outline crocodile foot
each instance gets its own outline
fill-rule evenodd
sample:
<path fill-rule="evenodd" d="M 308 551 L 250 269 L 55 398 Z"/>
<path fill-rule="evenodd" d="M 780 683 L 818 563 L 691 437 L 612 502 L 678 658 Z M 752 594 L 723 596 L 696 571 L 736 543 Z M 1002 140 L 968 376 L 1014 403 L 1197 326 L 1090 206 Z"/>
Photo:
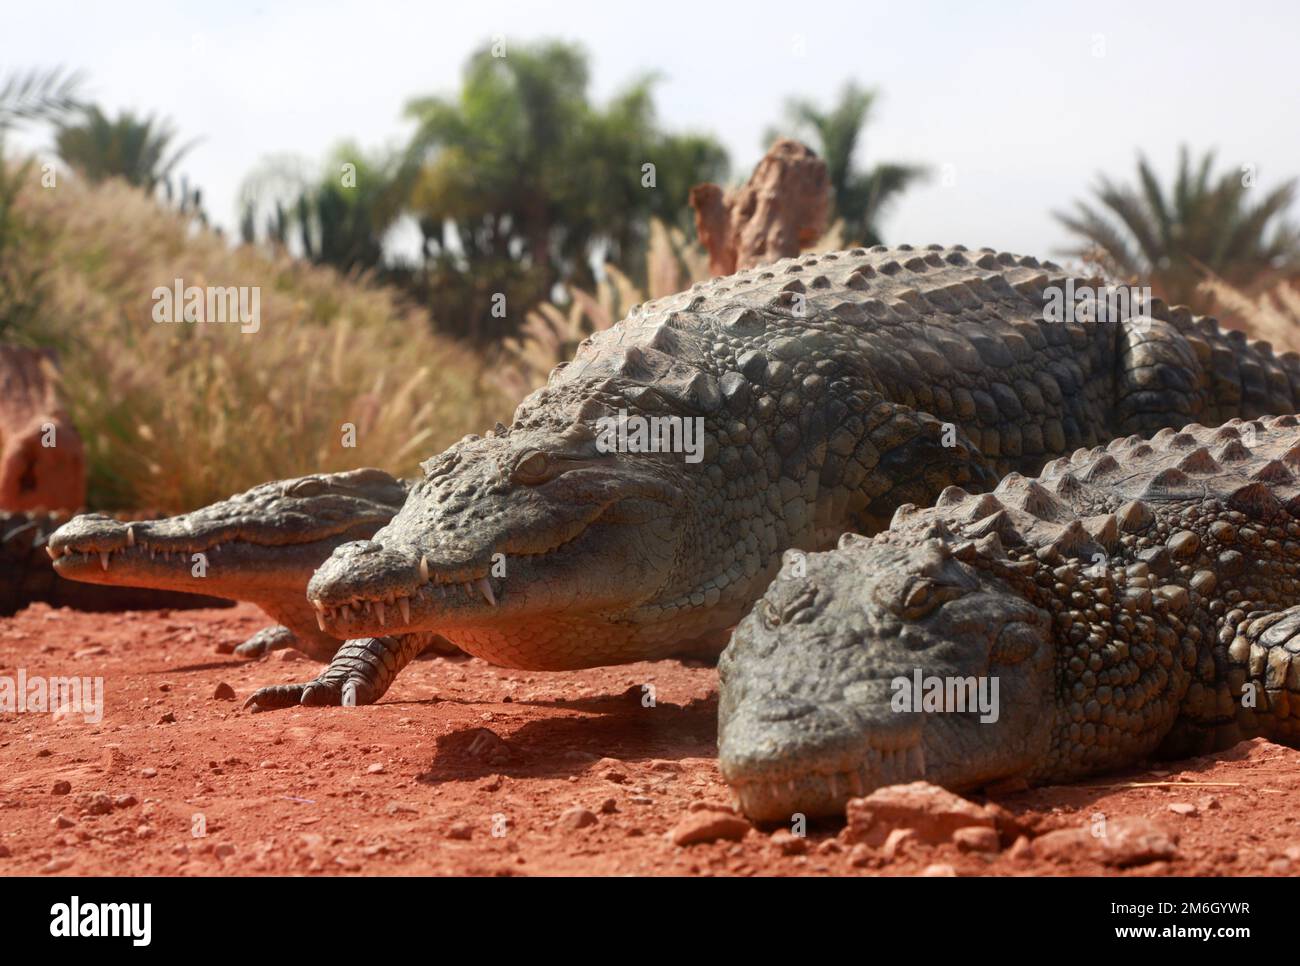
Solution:
<path fill-rule="evenodd" d="M 237 646 L 223 644 L 218 647 L 219 653 L 232 653 L 238 657 L 249 659 L 263 658 L 272 651 L 281 649 L 297 647 L 298 643 L 298 636 L 287 627 L 280 625 L 273 625 L 262 629 Z"/>
<path fill-rule="evenodd" d="M 311 682 L 270 686 L 254 692 L 243 706 L 257 712 L 278 709 L 297 705 L 316 706 L 356 706 L 374 703 L 386 692 L 399 671 L 429 644 L 431 635 L 417 634 L 395 637 L 351 639 L 342 645 L 327 668 Z"/>

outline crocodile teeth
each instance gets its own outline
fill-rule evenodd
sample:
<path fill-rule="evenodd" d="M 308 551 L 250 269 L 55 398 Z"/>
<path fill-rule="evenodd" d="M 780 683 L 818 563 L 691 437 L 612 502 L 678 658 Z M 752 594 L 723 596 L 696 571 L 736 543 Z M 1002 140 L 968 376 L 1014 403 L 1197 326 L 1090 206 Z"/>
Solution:
<path fill-rule="evenodd" d="M 838 797 L 838 783 L 836 774 L 832 773 L 828 777 L 829 793 L 831 798 L 834 799 Z"/>
<path fill-rule="evenodd" d="M 400 597 L 397 602 L 404 624 L 410 624 L 410 611 L 409 598 L 405 597 Z"/>
<path fill-rule="evenodd" d="M 472 591 L 471 586 L 469 582 L 463 582 L 462 584 L 464 591 L 466 595 L 472 597 Z"/>
<path fill-rule="evenodd" d="M 47 555 L 52 559 L 57 560 L 60 555 L 59 551 L 52 547 L 47 544 L 46 548 Z"/>
<path fill-rule="evenodd" d="M 420 578 L 423 585 L 429 583 L 430 577 L 427 558 L 422 555 L 420 560 L 419 569 Z"/>
<path fill-rule="evenodd" d="M 491 606 L 496 607 L 497 603 L 491 587 L 487 577 L 481 577 L 476 582 L 477 587 Z"/>
<path fill-rule="evenodd" d="M 386 626 L 385 606 L 382 601 L 374 601 L 374 607 L 377 618 L 381 626 Z"/>
<path fill-rule="evenodd" d="M 150 559 L 152 560 L 156 558 L 157 549 L 155 545 L 150 545 L 148 549 L 149 549 Z"/>
<path fill-rule="evenodd" d="M 136 540 L 133 527 L 129 526 L 127 528 L 127 546 L 135 546 Z"/>
<path fill-rule="evenodd" d="M 111 553 L 110 551 L 99 551 L 99 557 L 102 569 L 106 572 L 109 568 L 109 564 Z"/>
<path fill-rule="evenodd" d="M 848 772 L 853 792 L 855 797 L 860 797 L 865 793 L 861 776 L 857 770 L 852 770 Z"/>
<path fill-rule="evenodd" d="M 322 632 L 326 630 L 325 623 L 325 619 L 323 615 L 319 610 L 316 615 L 318 626 Z"/>

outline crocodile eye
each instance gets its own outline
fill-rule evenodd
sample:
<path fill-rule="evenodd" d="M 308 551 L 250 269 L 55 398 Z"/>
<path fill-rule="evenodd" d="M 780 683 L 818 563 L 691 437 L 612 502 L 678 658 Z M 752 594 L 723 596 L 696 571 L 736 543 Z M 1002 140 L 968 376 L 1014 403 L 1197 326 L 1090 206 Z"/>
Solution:
<path fill-rule="evenodd" d="M 943 582 L 938 582 L 922 578 L 909 583 L 895 603 L 889 609 L 905 620 L 917 620 L 928 615 L 941 605 L 964 595 L 964 588 Z"/>
<path fill-rule="evenodd" d="M 516 481 L 527 484 L 545 481 L 550 466 L 550 462 L 545 454 L 539 451 L 533 451 L 518 462 L 515 466 L 512 474 Z"/>
<path fill-rule="evenodd" d="M 927 582 L 916 582 L 909 587 L 904 597 L 903 604 L 904 609 L 910 612 L 925 609 L 932 596 L 932 586 Z"/>
<path fill-rule="evenodd" d="M 321 495 L 326 489 L 324 482 L 317 478 L 307 477 L 289 484 L 285 491 L 285 495 L 299 497 L 311 497 Z"/>

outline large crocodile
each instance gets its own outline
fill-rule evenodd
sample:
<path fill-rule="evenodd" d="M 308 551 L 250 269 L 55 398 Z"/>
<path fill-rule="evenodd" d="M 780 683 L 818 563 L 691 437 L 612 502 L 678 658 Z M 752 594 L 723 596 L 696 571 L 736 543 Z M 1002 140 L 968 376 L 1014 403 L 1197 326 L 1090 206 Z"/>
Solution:
<path fill-rule="evenodd" d="M 51 533 L 68 520 L 68 514 L 39 511 L 11 512 L 0 511 L 0 616 L 9 616 L 35 602 L 86 611 L 111 611 L 229 607 L 230 601 L 202 595 L 144 588 L 96 586 L 64 580 L 57 575 L 46 550 Z"/>
<path fill-rule="evenodd" d="M 266 483 L 217 503 L 168 519 L 126 523 L 98 514 L 79 515 L 52 534 L 47 548 L 58 574 L 71 580 L 200 592 L 256 603 L 277 622 L 233 649 L 238 656 L 255 657 L 277 648 L 292 647 L 320 661 L 330 661 L 341 642 L 323 631 L 304 593 L 313 570 L 340 544 L 372 535 L 391 518 L 406 496 L 406 484 L 379 469 L 360 469 L 341 473 L 322 474 Z"/>
<path fill-rule="evenodd" d="M 843 812 L 845 800 L 881 785 L 924 779 L 958 790 L 1004 781 L 1060 782 L 1135 763 L 1146 756 L 1204 753 L 1258 734 L 1296 747 L 1300 740 L 1300 419 L 1285 417 L 1133 436 L 1050 463 L 1037 480 L 1013 474 L 982 496 L 948 488 L 933 508 L 900 507 L 889 529 L 871 538 L 848 534 L 833 552 L 789 556 L 764 598 L 738 627 L 720 662 L 719 765 L 749 816 L 764 820 Z"/>
<path fill-rule="evenodd" d="M 730 631 L 775 576 L 784 549 L 828 549 L 843 531 L 876 532 L 902 503 L 929 504 L 950 483 L 985 490 L 1008 472 L 1036 473 L 1046 460 L 1129 433 L 1297 409 L 1300 361 L 1157 300 L 1124 313 L 1121 301 L 1049 263 L 989 250 L 898 247 L 811 255 L 717 279 L 633 310 L 625 320 L 591 338 L 518 408 L 512 426 L 465 439 L 428 463 L 397 516 L 369 541 L 345 544 L 318 570 L 308 589 L 328 631 L 341 638 L 437 629 L 472 653 L 510 667 L 561 669 L 663 657 L 689 648 L 718 654 Z M 682 452 L 639 452 L 604 431 L 622 416 L 633 430 L 640 416 L 700 427 L 698 463 Z M 1049 313 L 1073 292 L 1094 321 Z M 385 657 L 400 669 L 400 652 Z"/>

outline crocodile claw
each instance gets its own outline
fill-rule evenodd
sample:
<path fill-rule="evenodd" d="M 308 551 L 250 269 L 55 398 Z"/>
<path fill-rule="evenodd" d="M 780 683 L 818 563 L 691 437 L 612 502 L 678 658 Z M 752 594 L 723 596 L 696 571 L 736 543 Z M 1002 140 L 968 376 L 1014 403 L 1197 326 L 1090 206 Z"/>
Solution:
<path fill-rule="evenodd" d="M 265 687 L 253 693 L 244 704 L 244 708 L 251 709 L 254 713 L 296 706 L 356 706 L 374 703 L 377 697 L 371 684 L 358 675 L 333 673 L 328 670 L 310 682 Z"/>

